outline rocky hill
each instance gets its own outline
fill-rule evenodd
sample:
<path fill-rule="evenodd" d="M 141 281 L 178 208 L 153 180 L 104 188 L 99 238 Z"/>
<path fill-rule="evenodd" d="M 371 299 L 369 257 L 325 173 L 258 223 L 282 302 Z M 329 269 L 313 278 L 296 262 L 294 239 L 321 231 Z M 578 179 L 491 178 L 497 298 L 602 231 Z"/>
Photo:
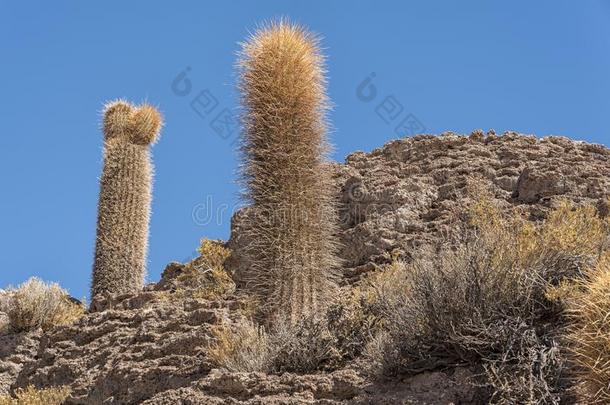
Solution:
<path fill-rule="evenodd" d="M 491 191 L 498 206 L 507 207 L 519 205 L 529 211 L 532 220 L 542 219 L 558 198 L 565 197 L 577 202 L 590 202 L 605 204 L 604 199 L 610 191 L 610 150 L 603 146 L 570 140 L 564 137 L 547 137 L 542 139 L 509 131 L 501 136 L 476 130 L 469 137 L 447 132 L 439 136 L 423 135 L 393 141 L 370 153 L 356 152 L 348 156 L 345 164 L 335 164 L 337 196 L 340 202 L 341 240 L 343 247 L 340 255 L 344 262 L 343 274 L 348 281 L 358 279 L 361 275 L 390 260 L 390 253 L 408 255 L 411 250 L 450 232 L 452 225 L 461 220 L 464 209 L 474 197 L 467 190 L 468 181 L 475 179 Z M 240 240 L 240 228 L 247 225 L 247 209 L 234 216 L 232 235 L 228 245 L 237 253 L 244 241 Z M 235 254 L 228 264 L 236 273 L 247 270 L 248 263 Z"/>
<path fill-rule="evenodd" d="M 74 325 L 55 328 L 45 333 L 39 331 L 0 336 L 0 393 L 31 384 L 38 386 L 70 385 L 73 391 L 67 403 L 82 404 L 114 403 L 179 404 L 469 404 L 481 403 L 478 394 L 464 384 L 473 372 L 465 367 L 426 372 L 412 377 L 387 381 L 373 381 L 361 373 L 357 361 L 335 372 L 302 375 L 287 373 L 279 375 L 230 372 L 213 368 L 207 353 L 211 328 L 223 321 L 230 322 L 245 304 L 236 294 L 219 301 L 177 295 L 185 265 L 173 263 L 166 268 L 159 283 L 148 285 L 142 293 L 111 298 L 93 303 L 93 309 Z M 408 258 L 411 251 L 454 231 L 464 218 L 464 209 L 477 197 L 468 190 L 469 181 L 475 179 L 490 190 L 496 204 L 501 207 L 521 206 L 533 220 L 542 219 L 559 198 L 595 203 L 601 211 L 608 211 L 606 199 L 610 192 L 610 150 L 603 146 L 574 141 L 561 137 L 538 138 L 510 132 L 498 136 L 477 131 L 468 136 L 447 133 L 439 136 L 424 135 L 393 141 L 370 153 L 356 152 L 347 157 L 345 164 L 333 164 L 337 196 L 340 203 L 343 283 L 347 288 L 397 255 Z M 234 253 L 225 265 L 237 281 L 248 268 L 247 260 L 239 255 L 240 247 L 248 242 L 241 237 L 242 229 L 248 226 L 248 209 L 243 209 L 233 217 L 231 238 L 226 244 Z"/>

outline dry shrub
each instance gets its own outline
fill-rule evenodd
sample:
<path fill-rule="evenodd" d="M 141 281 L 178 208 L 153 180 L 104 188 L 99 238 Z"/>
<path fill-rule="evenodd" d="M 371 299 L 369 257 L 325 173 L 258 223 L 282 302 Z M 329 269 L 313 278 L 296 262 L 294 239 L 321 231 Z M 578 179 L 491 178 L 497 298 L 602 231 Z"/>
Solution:
<path fill-rule="evenodd" d="M 557 208 L 553 210 L 543 224 L 540 230 L 540 236 L 543 243 L 560 251 L 579 256 L 593 255 L 598 257 L 608 246 L 608 218 L 601 217 L 593 205 L 587 204 L 575 206 L 568 200 L 561 200 Z"/>
<path fill-rule="evenodd" d="M 224 269 L 224 264 L 225 262 L 231 254 L 231 250 L 225 247 L 222 241 L 212 240 L 205 238 L 200 241 L 200 246 L 197 250 L 201 257 L 211 269 Z"/>
<path fill-rule="evenodd" d="M 224 324 L 215 326 L 212 330 L 212 337 L 215 341 L 208 347 L 208 355 L 210 359 L 215 365 L 237 372 L 251 372 L 255 371 L 266 372 L 271 369 L 272 347 L 269 336 L 263 328 L 252 321 L 247 319 L 243 319 L 231 328 Z"/>
<path fill-rule="evenodd" d="M 4 396 L 0 396 L 0 405 L 59 405 L 63 403 L 70 394 L 71 390 L 68 386 L 62 386 L 42 389 L 38 389 L 30 385 L 28 387 L 15 390 L 14 397 L 6 395 Z"/>
<path fill-rule="evenodd" d="M 516 403 L 529 404 L 559 404 L 563 400 L 568 400 L 568 393 L 564 390 L 567 383 L 565 379 L 565 355 L 560 349 L 555 338 L 540 337 L 535 328 L 528 328 L 516 341 L 515 350 L 512 357 L 503 356 L 494 360 L 486 360 L 483 364 L 486 380 L 484 384 L 490 391 L 490 403 L 511 405 Z"/>
<path fill-rule="evenodd" d="M 570 302 L 569 313 L 573 323 L 569 329 L 568 338 L 569 346 L 575 366 L 575 375 L 577 380 L 576 391 L 582 403 L 595 404 L 605 404 L 610 403 L 610 256 L 605 255 L 593 271 L 579 281 L 580 292 Z"/>
<path fill-rule="evenodd" d="M 0 303 L 0 311 L 8 314 L 8 331 L 13 333 L 31 330 L 39 328 L 46 330 L 56 326 L 67 325 L 72 323 L 83 315 L 85 308 L 83 304 L 74 302 L 65 290 L 55 283 L 45 283 L 34 276 L 15 289 L 10 288 L 6 290 Z"/>
<path fill-rule="evenodd" d="M 329 308 L 326 315 L 326 320 L 329 330 L 334 337 L 339 360 L 338 366 L 356 358 L 361 355 L 367 344 L 376 334 L 381 328 L 382 322 L 382 318 L 375 313 L 373 308 L 374 300 L 369 289 L 357 286 L 359 287 L 349 288 L 342 292 Z"/>
<path fill-rule="evenodd" d="M 181 272 L 176 278 L 178 288 L 170 294 L 167 295 L 169 299 L 180 300 L 191 298 L 198 298 L 212 300 L 224 297 L 229 294 L 235 291 L 235 284 L 231 277 L 224 268 L 224 263 L 231 253 L 230 249 L 225 248 L 221 241 L 202 239 L 201 244 L 198 250 L 201 256 L 186 264 Z"/>
<path fill-rule="evenodd" d="M 225 262 L 231 254 L 230 249 L 224 247 L 224 244 L 220 241 L 215 241 L 207 239 L 202 239 L 201 244 L 197 251 L 200 253 L 200 261 L 196 260 L 193 265 L 200 268 L 201 263 L 208 268 L 204 270 L 209 273 L 212 283 L 208 286 L 208 290 L 216 297 L 224 296 L 235 291 L 235 283 L 224 267 Z"/>
<path fill-rule="evenodd" d="M 208 354 L 213 364 L 231 371 L 242 372 L 256 371 L 270 373 L 295 372 L 305 373 L 328 368 L 337 363 L 339 356 L 336 346 L 336 340 L 324 322 L 319 321 L 312 317 L 295 324 L 288 321 L 278 321 L 268 333 L 263 327 L 248 319 L 243 319 L 230 327 L 226 325 L 220 325 L 211 330 L 214 341 L 208 349 Z"/>
<path fill-rule="evenodd" d="M 369 280 L 376 297 L 374 305 L 384 320 L 385 332 L 369 344 L 367 355 L 374 372 L 387 375 L 408 374 L 458 365 L 483 366 L 483 384 L 489 389 L 490 403 L 557 403 L 567 384 L 565 377 L 565 356 L 558 347 L 561 329 L 566 324 L 562 312 L 565 299 L 574 291 L 572 280 L 580 275 L 595 262 L 605 247 L 607 238 L 607 222 L 590 206 L 575 206 L 563 200 L 543 224 L 534 224 L 524 219 L 517 211 L 504 214 L 483 196 L 470 210 L 474 230 L 464 231 L 462 239 L 447 241 L 432 249 L 420 252 L 411 263 L 393 263 L 386 274 L 380 273 Z"/>
<path fill-rule="evenodd" d="M 271 344 L 276 348 L 272 361 L 272 372 L 291 372 L 306 373 L 333 367 L 340 359 L 340 355 L 338 351 L 336 338 L 329 329 L 325 321 L 310 317 L 294 324 L 287 320 L 276 324 L 272 330 L 271 337 Z"/>
<path fill-rule="evenodd" d="M 212 333 L 215 342 L 210 346 L 210 356 L 216 365 L 234 371 L 258 371 L 274 373 L 289 372 L 305 373 L 321 370 L 333 370 L 358 357 L 379 328 L 380 318 L 372 312 L 369 290 L 356 288 L 345 288 L 329 307 L 327 312 L 321 316 L 310 316 L 293 323 L 285 318 L 275 318 L 272 325 L 261 326 L 253 320 L 258 313 L 258 302 L 249 297 L 241 297 L 245 306 L 239 310 L 243 318 L 232 326 L 222 325 L 215 328 Z"/>
<path fill-rule="evenodd" d="M 483 237 L 490 237 L 508 242 L 504 249 L 500 248 L 494 254 L 499 258 L 507 256 L 511 259 L 517 261 L 521 267 L 526 267 L 540 261 L 540 255 L 547 255 L 552 260 L 570 260 L 581 266 L 576 269 L 580 272 L 586 267 L 591 265 L 609 245 L 609 219 L 600 216 L 595 206 L 588 204 L 577 205 L 566 199 L 561 199 L 543 222 L 536 224 L 525 219 L 523 213 L 517 208 L 504 213 L 495 205 L 488 191 L 471 183 L 471 193 L 476 193 L 478 197 L 477 202 L 472 205 L 469 211 L 470 221 L 480 232 Z M 575 276 L 573 273 L 561 274 L 565 276 Z M 554 268 L 555 272 L 562 269 Z"/>
<path fill-rule="evenodd" d="M 528 403 L 528 398 L 537 398 L 542 403 L 554 401 L 561 387 L 562 360 L 558 353 L 552 357 L 546 355 L 556 344 L 557 335 L 553 324 L 542 320 L 552 320 L 556 317 L 551 304 L 544 301 L 545 284 L 508 261 L 502 265 L 494 263 L 493 249 L 478 237 L 453 249 L 445 248 L 439 253 L 423 254 L 411 264 L 404 267 L 403 293 L 386 301 L 382 296 L 379 304 L 384 316 L 387 336 L 384 344 L 374 341 L 382 351 L 375 353 L 370 347 L 368 352 L 378 371 L 386 375 L 413 374 L 444 367 L 484 365 L 493 403 Z"/>

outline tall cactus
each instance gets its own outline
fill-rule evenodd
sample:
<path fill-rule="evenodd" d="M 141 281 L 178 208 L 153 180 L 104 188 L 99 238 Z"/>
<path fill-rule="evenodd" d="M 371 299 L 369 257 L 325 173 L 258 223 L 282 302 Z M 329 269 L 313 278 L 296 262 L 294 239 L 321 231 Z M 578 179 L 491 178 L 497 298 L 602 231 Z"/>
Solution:
<path fill-rule="evenodd" d="M 260 295 L 265 305 L 263 314 L 268 321 L 280 316 L 292 322 L 300 318 L 321 312 L 334 288 L 334 270 L 337 266 L 335 230 L 336 224 L 336 212 L 333 201 L 329 168 L 325 165 L 329 147 L 326 137 L 326 113 L 328 106 L 323 65 L 324 59 L 319 50 L 317 38 L 302 27 L 280 20 L 260 29 L 243 44 L 238 65 L 241 75 L 240 86 L 243 110 L 242 123 L 244 128 L 241 148 L 243 163 L 241 172 L 245 200 L 251 203 L 254 217 L 248 229 L 247 240 L 252 242 L 245 248 L 253 267 L 243 277 L 245 284 Z"/>
<path fill-rule="evenodd" d="M 103 171 L 100 183 L 96 243 L 91 292 L 92 298 L 99 294 L 109 293 L 117 294 L 138 292 L 143 286 L 145 274 L 148 239 L 153 169 L 150 157 L 149 145 L 155 142 L 162 124 L 161 116 L 157 110 L 149 105 L 135 107 L 123 101 L 117 101 L 107 105 L 104 114 L 103 126 L 104 138 L 104 158 Z"/>

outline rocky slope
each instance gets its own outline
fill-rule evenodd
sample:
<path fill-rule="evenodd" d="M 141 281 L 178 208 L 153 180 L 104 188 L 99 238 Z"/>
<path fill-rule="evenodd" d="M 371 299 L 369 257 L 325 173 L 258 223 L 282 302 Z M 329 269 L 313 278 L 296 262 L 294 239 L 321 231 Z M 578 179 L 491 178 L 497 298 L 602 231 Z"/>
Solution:
<path fill-rule="evenodd" d="M 180 404 L 459 404 L 479 403 L 476 394 L 467 388 L 466 381 L 472 372 L 461 368 L 426 373 L 403 380 L 381 382 L 368 380 L 355 365 L 331 373 L 267 375 L 258 373 L 233 373 L 212 368 L 206 353 L 211 328 L 222 321 L 231 321 L 243 303 L 234 296 L 218 301 L 176 297 L 183 265 L 170 263 L 159 283 L 148 285 L 143 293 L 94 302 L 94 310 L 72 326 L 56 328 L 46 333 L 36 332 L 0 336 L 0 393 L 30 384 L 41 386 L 70 384 L 73 390 L 68 403 L 81 404 L 113 403 Z M 389 260 L 392 254 L 409 255 L 410 250 L 450 233 L 463 218 L 464 208 L 477 196 L 468 191 L 469 180 L 475 179 L 489 188 L 499 206 L 522 206 L 533 220 L 543 218 L 547 210 L 562 196 L 579 202 L 594 201 L 602 211 L 608 209 L 605 199 L 610 193 L 610 149 L 555 136 L 543 139 L 511 133 L 498 136 L 477 131 L 469 136 L 446 134 L 439 136 L 420 136 L 394 141 L 370 153 L 357 152 L 347 157 L 345 165 L 334 164 L 337 197 L 340 201 L 343 272 L 345 284 L 350 284 Z M 237 279 L 248 267 L 247 259 L 239 255 L 240 247 L 247 242 L 240 236 L 242 228 L 248 226 L 248 212 L 247 208 L 235 215 L 228 245 L 235 252 L 226 265 Z"/>
<path fill-rule="evenodd" d="M 416 247 L 426 244 L 451 231 L 455 224 L 463 220 L 464 209 L 476 196 L 468 192 L 468 181 L 475 180 L 491 193 L 499 207 L 520 206 L 529 213 L 532 220 L 542 219 L 549 208 L 561 198 L 568 198 L 577 202 L 592 202 L 603 205 L 610 191 L 610 150 L 603 146 L 576 141 L 563 137 L 548 137 L 541 139 L 511 132 L 498 136 L 492 131 L 487 134 L 476 130 L 469 137 L 446 132 L 440 136 L 424 135 L 393 141 L 369 153 L 357 152 L 347 156 L 345 165 L 334 164 L 337 194 L 340 203 L 341 239 L 343 247 L 340 254 L 344 262 L 343 274 L 348 282 L 357 280 L 361 275 L 390 260 L 392 253 L 405 256 Z M 236 214 L 232 224 L 232 235 L 228 245 L 237 253 L 246 242 L 240 238 L 240 229 L 248 224 L 247 208 Z M 238 275 L 249 267 L 246 259 L 235 253 L 227 265 Z"/>

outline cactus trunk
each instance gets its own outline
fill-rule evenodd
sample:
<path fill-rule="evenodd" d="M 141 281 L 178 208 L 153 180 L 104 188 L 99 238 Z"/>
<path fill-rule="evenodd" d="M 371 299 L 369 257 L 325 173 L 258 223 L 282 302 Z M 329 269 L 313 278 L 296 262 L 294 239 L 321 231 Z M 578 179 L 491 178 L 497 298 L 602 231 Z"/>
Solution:
<path fill-rule="evenodd" d="M 120 101 L 107 106 L 104 119 L 104 156 L 103 171 L 100 183 L 96 242 L 91 297 L 95 297 L 99 294 L 121 294 L 138 292 L 143 286 L 145 277 L 153 171 L 149 146 L 157 137 L 161 122 L 159 113 L 150 106 L 135 107 Z"/>
<path fill-rule="evenodd" d="M 245 199 L 252 204 L 254 219 L 247 238 L 253 242 L 245 249 L 253 266 L 243 280 L 265 302 L 264 315 L 267 319 L 278 316 L 293 321 L 320 313 L 334 290 L 334 271 L 337 265 L 335 232 L 336 212 L 332 195 L 330 171 L 326 159 L 329 149 L 326 134 L 326 119 L 327 103 L 322 57 L 315 37 L 300 27 L 281 21 L 257 31 L 243 46 L 240 62 L 244 133 L 242 139 L 242 177 Z"/>

